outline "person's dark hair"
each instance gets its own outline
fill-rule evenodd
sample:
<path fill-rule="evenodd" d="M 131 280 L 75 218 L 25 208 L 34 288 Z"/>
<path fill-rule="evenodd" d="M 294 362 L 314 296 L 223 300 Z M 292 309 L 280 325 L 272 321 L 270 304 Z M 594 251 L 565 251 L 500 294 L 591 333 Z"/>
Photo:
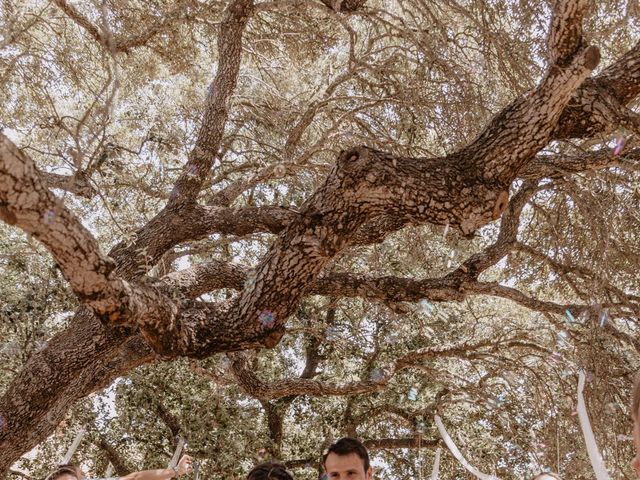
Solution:
<path fill-rule="evenodd" d="M 259 465 L 253 468 L 249 473 L 246 480 L 293 480 L 292 476 L 286 469 L 284 465 L 278 463 L 268 462 Z"/>
<path fill-rule="evenodd" d="M 325 465 L 327 457 L 331 453 L 341 456 L 349 455 L 353 453 L 357 454 L 363 461 L 365 473 L 370 469 L 370 459 L 367 450 L 361 442 L 354 438 L 344 437 L 334 443 L 324 452 L 322 460 L 323 465 Z"/>
<path fill-rule="evenodd" d="M 80 480 L 83 478 L 82 472 L 78 466 L 71 464 L 58 465 L 57 469 L 45 477 L 45 480 L 55 480 L 60 477 L 64 475 L 71 475 Z"/>

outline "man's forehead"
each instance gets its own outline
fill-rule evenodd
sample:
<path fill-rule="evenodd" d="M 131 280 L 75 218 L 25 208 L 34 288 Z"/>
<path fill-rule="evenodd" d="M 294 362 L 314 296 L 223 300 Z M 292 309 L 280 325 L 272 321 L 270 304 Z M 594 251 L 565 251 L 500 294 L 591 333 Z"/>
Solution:
<path fill-rule="evenodd" d="M 364 461 L 355 453 L 351 453 L 343 455 L 339 455 L 333 452 L 330 452 L 325 461 L 325 467 L 328 472 L 335 471 L 344 471 L 351 470 L 364 471 Z"/>

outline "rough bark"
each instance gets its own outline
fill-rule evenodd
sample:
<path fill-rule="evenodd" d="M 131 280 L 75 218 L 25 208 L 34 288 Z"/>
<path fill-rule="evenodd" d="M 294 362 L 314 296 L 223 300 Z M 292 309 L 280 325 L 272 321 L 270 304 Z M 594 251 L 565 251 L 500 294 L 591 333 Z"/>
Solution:
<path fill-rule="evenodd" d="M 135 366 L 158 358 L 184 355 L 199 358 L 217 352 L 275 345 L 283 333 L 286 320 L 332 259 L 362 237 L 378 242 L 390 229 L 420 223 L 447 224 L 467 235 L 501 216 L 507 206 L 510 183 L 535 162 L 535 156 L 552 138 L 581 137 L 612 128 L 614 121 L 605 111 L 612 98 L 623 106 L 636 96 L 640 87 L 640 46 L 635 48 L 594 80 L 585 81 L 599 61 L 598 50 L 582 44 L 580 24 L 583 11 L 581 0 L 558 1 L 551 29 L 549 58 L 555 59 L 539 87 L 502 110 L 473 143 L 447 157 L 426 159 L 399 157 L 361 146 L 342 153 L 324 184 L 297 212 L 283 212 L 287 220 L 271 216 L 248 228 L 280 234 L 237 298 L 219 305 L 174 298 L 164 287 L 139 279 L 167 250 L 194 235 L 198 239 L 217 228 L 239 229 L 242 221 L 225 222 L 222 215 L 233 210 L 211 210 L 207 227 L 187 223 L 205 209 L 195 203 L 219 148 L 229 103 L 240 67 L 242 31 L 252 11 L 251 1 L 236 0 L 229 5 L 220 29 L 219 46 L 220 65 L 208 95 L 200 131 L 194 148 L 165 208 L 139 231 L 133 243 L 116 246 L 109 257 L 102 255 L 96 243 L 66 209 L 44 188 L 29 158 L 3 138 L 0 165 L 0 218 L 34 235 L 50 250 L 84 306 L 66 332 L 55 337 L 43 351 L 34 355 L 0 400 L 0 410 L 7 420 L 7 428 L 0 433 L 0 471 L 4 472 L 15 459 L 45 438 L 75 401 L 107 384 Z M 470 267 L 452 273 L 451 285 L 459 290 Z M 505 287 L 476 284 L 476 291 L 508 295 Z M 490 263 L 504 251 L 499 249 L 488 258 L 475 258 L 473 265 Z M 361 233 L 368 222 L 377 222 L 381 229 L 369 235 Z M 58 212 L 58 221 L 50 225 L 41 220 L 48 211 Z M 606 106 L 594 110 L 597 101 Z"/>
<path fill-rule="evenodd" d="M 7 423 L 0 435 L 0 472 L 5 472 L 14 461 L 49 435 L 75 401 L 109 384 L 113 379 L 138 365 L 152 361 L 157 358 L 143 338 L 131 330 L 120 328 L 106 328 L 87 308 L 82 308 L 73 318 L 67 331 L 54 337 L 45 349 L 34 354 L 0 400 L 0 411 Z M 112 260 L 100 254 L 94 239 L 86 238 L 84 229 L 64 207 L 58 203 L 37 178 L 33 162 L 4 137 L 0 160 L 0 185 L 0 218 L 11 224 L 21 221 L 32 234 L 41 236 L 44 242 L 63 234 L 62 243 L 54 247 L 62 258 L 75 267 L 79 263 L 80 280 L 74 287 L 91 294 L 94 288 L 81 280 L 87 275 L 93 275 L 101 284 L 110 283 L 109 270 L 116 266 L 112 274 L 124 279 L 132 279 L 143 275 L 139 267 L 152 265 L 172 246 L 181 241 L 175 233 L 175 224 L 182 214 L 191 210 L 185 206 L 185 195 L 176 195 L 173 201 L 142 229 L 133 243 L 117 245 L 110 253 Z M 226 53 L 232 48 L 239 56 L 242 37 L 242 29 L 252 8 L 251 1 L 239 0 L 230 4 L 221 27 L 220 48 Z M 235 78 L 226 78 L 237 73 L 238 58 L 227 56 L 220 63 L 214 84 L 235 84 Z M 227 96 L 210 94 L 205 111 L 226 112 L 226 105 L 231 91 L 226 87 Z M 68 246 L 73 245 L 66 241 L 69 235 L 84 256 L 93 261 L 88 265 Z M 50 225 L 41 221 L 49 210 L 55 212 L 57 221 Z M 192 189 L 200 188 L 191 176 L 187 182 Z M 75 270 L 67 270 L 64 275 L 75 277 Z M 209 141 L 206 145 L 214 151 L 218 148 Z M 26 187 L 27 194 L 18 193 Z M 187 167 L 185 175 L 192 174 Z M 38 211 L 33 210 L 36 205 L 40 207 Z"/>

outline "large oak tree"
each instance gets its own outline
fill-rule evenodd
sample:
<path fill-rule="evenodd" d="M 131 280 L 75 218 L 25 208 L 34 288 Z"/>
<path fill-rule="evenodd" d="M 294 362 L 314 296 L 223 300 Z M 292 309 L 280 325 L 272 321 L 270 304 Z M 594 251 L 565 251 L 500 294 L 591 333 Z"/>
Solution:
<path fill-rule="evenodd" d="M 628 442 L 619 449 L 617 433 L 626 432 L 623 405 L 639 359 L 637 251 L 637 136 L 640 121 L 635 109 L 640 82 L 637 6 L 633 2 L 573 0 L 523 2 L 439 1 L 132 1 L 134 0 L 2 2 L 0 189 L 3 255 L 2 352 L 5 375 L 0 384 L 0 473 L 37 445 L 53 455 L 73 433 L 61 425 L 98 422 L 86 454 L 110 460 L 120 473 L 167 459 L 175 434 L 187 435 L 212 476 L 240 475 L 257 449 L 310 475 L 323 444 L 341 433 L 362 436 L 394 477 L 413 476 L 440 443 L 431 421 L 436 412 L 477 442 L 466 446 L 475 463 L 504 477 L 521 478 L 534 465 L 548 465 L 578 479 L 589 469 L 579 442 L 559 438 L 577 433 L 571 400 L 577 369 L 591 370 L 590 402 L 595 410 L 613 404 L 615 425 L 596 415 L 595 428 L 615 472 L 627 472 Z M 98 394 L 111 385 L 118 394 L 115 406 L 91 413 Z M 449 458 L 443 465 L 443 478 L 459 478 L 460 468 Z M 29 467 L 40 474 L 52 461 L 43 458 Z M 154 420 L 166 430 L 154 438 Z M 397 449 L 412 449 L 408 458 L 397 456 Z M 121 413 L 105 427 L 113 409 Z"/>

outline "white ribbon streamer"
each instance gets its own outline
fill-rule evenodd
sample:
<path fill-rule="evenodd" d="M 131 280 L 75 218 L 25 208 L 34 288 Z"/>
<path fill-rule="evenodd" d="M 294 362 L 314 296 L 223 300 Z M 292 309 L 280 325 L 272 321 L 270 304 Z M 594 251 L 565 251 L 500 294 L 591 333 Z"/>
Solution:
<path fill-rule="evenodd" d="M 584 399 L 583 392 L 585 381 L 585 373 L 580 370 L 577 397 L 577 410 L 581 428 L 583 433 L 589 457 L 597 480 L 609 480 L 609 476 L 600 453 L 598 449 L 589 419 Z"/>
<path fill-rule="evenodd" d="M 438 480 L 440 463 L 441 449 L 442 448 L 438 448 L 436 452 L 435 461 L 434 459 L 434 464 L 431 476 L 431 480 Z"/>
<path fill-rule="evenodd" d="M 471 465 L 468 462 L 461 453 L 447 432 L 439 416 L 435 415 L 435 422 L 440 433 L 447 446 L 456 459 L 472 474 L 481 480 L 498 480 L 497 477 L 485 474 L 481 472 Z"/>
<path fill-rule="evenodd" d="M 110 462 L 107 467 L 106 473 L 105 474 L 105 478 L 110 478 L 113 472 L 114 468 L 111 462 Z"/>
<path fill-rule="evenodd" d="M 73 456 L 77 448 L 81 442 L 86 432 L 85 428 L 83 426 L 76 436 L 72 444 L 61 461 L 60 463 L 61 465 L 68 464 Z"/>
<path fill-rule="evenodd" d="M 184 438 L 180 436 L 178 436 L 178 442 L 171 461 L 168 466 L 168 468 L 172 468 L 176 466 L 178 463 L 180 456 L 181 453 L 183 449 L 185 442 Z"/>

